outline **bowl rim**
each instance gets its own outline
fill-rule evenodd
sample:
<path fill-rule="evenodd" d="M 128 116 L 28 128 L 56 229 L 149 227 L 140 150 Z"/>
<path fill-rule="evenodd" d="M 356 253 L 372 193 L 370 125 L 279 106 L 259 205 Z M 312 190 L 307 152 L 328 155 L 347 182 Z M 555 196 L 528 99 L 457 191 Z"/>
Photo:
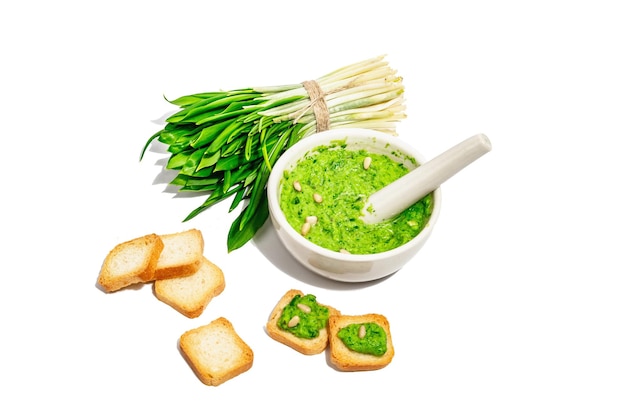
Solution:
<path fill-rule="evenodd" d="M 382 252 L 370 254 L 354 254 L 337 252 L 318 245 L 306 239 L 289 224 L 284 213 L 280 207 L 280 190 L 283 173 L 290 164 L 295 163 L 317 147 L 328 143 L 334 140 L 352 140 L 361 139 L 370 140 L 374 138 L 392 146 L 407 156 L 415 159 L 418 164 L 422 164 L 427 160 L 413 146 L 396 136 L 380 131 L 363 128 L 338 128 L 316 133 L 301 139 L 285 151 L 278 159 L 272 168 L 267 185 L 267 195 L 270 214 L 273 221 L 277 221 L 282 229 L 294 240 L 309 250 L 318 254 L 334 260 L 353 263 L 373 262 L 395 257 L 411 250 L 416 246 L 420 246 L 429 236 L 439 217 L 441 206 L 441 186 L 434 190 L 434 203 L 433 210 L 427 224 L 420 233 L 408 242 L 398 247 Z"/>

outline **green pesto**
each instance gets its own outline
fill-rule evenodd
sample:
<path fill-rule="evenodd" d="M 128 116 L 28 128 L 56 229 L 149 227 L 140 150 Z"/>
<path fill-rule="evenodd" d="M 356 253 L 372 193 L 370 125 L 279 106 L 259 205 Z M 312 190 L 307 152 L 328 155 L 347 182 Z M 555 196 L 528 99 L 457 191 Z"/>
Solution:
<path fill-rule="evenodd" d="M 281 315 L 278 320 L 278 327 L 291 333 L 299 337 L 307 339 L 312 339 L 318 336 L 321 329 L 326 328 L 330 313 L 328 308 L 318 304 L 314 295 L 308 294 L 303 296 L 297 295 L 291 300 L 289 304 L 284 307 Z M 298 324 L 290 328 L 288 324 L 294 316 L 299 316 L 300 320 Z M 307 306 L 312 310 L 307 314 L 299 308 L 297 304 L 302 304 Z"/>
<path fill-rule="evenodd" d="M 403 164 L 395 161 L 385 155 L 359 150 L 349 150 L 337 145 L 319 147 L 298 162 L 293 170 L 284 172 L 281 187 L 280 206 L 291 226 L 299 233 L 308 216 L 317 216 L 317 221 L 306 235 L 307 239 L 320 246 L 335 251 L 345 250 L 354 254 L 369 254 L 387 251 L 403 245 L 419 234 L 427 224 L 433 209 L 433 193 L 429 194 L 393 219 L 375 224 L 366 224 L 360 217 L 368 196 L 409 172 L 408 168 Z M 369 169 L 364 169 L 363 162 L 367 156 L 373 158 Z M 312 196 L 316 193 L 323 197 L 322 203 L 315 202 Z M 292 186 L 296 180 L 301 184 L 302 190 L 298 191 Z"/>
<path fill-rule="evenodd" d="M 343 328 L 338 331 L 338 336 L 349 349 L 357 352 L 374 355 L 375 356 L 381 356 L 385 354 L 387 350 L 387 336 L 385 330 L 377 324 L 372 322 L 367 323 L 351 324 Z M 362 325 L 365 327 L 366 332 L 365 337 L 361 338 L 359 336 L 359 330 Z"/>

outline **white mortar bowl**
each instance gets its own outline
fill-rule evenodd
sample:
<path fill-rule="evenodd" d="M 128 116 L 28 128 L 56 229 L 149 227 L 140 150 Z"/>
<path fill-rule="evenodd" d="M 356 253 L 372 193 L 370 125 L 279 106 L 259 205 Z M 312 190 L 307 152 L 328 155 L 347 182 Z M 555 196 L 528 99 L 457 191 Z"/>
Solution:
<path fill-rule="evenodd" d="M 384 252 L 372 254 L 348 254 L 333 251 L 314 244 L 305 238 L 289 224 L 280 207 L 280 194 L 284 172 L 292 170 L 301 159 L 318 146 L 331 145 L 333 141 L 344 140 L 348 149 L 365 149 L 371 152 L 385 154 L 397 161 L 402 161 L 410 170 L 426 161 L 417 151 L 397 137 L 373 130 L 356 128 L 345 128 L 343 129 L 334 129 L 314 134 L 301 140 L 285 151 L 277 161 L 272 169 L 267 185 L 270 218 L 281 242 L 290 254 L 306 268 L 320 275 L 333 280 L 345 282 L 366 282 L 386 277 L 402 268 L 406 263 L 410 261 L 423 246 L 430 236 L 439 216 L 441 204 L 441 191 L 438 187 L 434 192 L 433 211 L 427 225 L 415 238 L 400 247 Z M 398 158 L 398 154 L 408 156 L 409 158 Z M 411 161 L 410 157 L 418 163 L 416 164 Z"/>

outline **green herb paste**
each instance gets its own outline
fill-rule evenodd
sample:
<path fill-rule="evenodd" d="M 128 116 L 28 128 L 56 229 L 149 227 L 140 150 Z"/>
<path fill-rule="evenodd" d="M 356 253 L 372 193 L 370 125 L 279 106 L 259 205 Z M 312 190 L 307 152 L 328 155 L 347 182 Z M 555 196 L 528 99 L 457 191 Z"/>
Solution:
<path fill-rule="evenodd" d="M 377 356 L 381 356 L 385 354 L 387 350 L 387 336 L 385 331 L 382 327 L 375 323 L 367 322 L 369 323 L 351 324 L 339 330 L 338 336 L 349 349 L 358 352 Z M 365 337 L 361 338 L 359 336 L 360 326 L 365 326 Z"/>
<path fill-rule="evenodd" d="M 288 331 L 301 338 L 312 339 L 318 336 L 321 329 L 326 328 L 330 313 L 328 308 L 318 304 L 314 295 L 308 294 L 303 296 L 297 295 L 291 300 L 289 304 L 284 307 L 281 315 L 278 320 L 277 326 L 284 330 Z M 289 323 L 294 316 L 299 316 L 300 320 L 295 326 L 290 327 Z M 306 306 L 310 309 L 310 313 L 305 311 L 298 304 Z"/>
<path fill-rule="evenodd" d="M 433 209 L 433 197 L 432 193 L 422 199 L 391 220 L 375 224 L 366 224 L 360 217 L 368 196 L 409 172 L 408 168 L 385 155 L 359 150 L 349 150 L 339 146 L 320 146 L 300 161 L 293 170 L 283 174 L 281 189 L 280 206 L 291 226 L 315 244 L 334 251 L 345 251 L 355 254 L 369 254 L 387 251 L 403 245 L 415 237 L 427 224 Z M 364 169 L 364 161 L 367 157 L 372 158 L 368 169 Z M 303 225 L 314 216 L 310 226 L 305 231 Z"/>

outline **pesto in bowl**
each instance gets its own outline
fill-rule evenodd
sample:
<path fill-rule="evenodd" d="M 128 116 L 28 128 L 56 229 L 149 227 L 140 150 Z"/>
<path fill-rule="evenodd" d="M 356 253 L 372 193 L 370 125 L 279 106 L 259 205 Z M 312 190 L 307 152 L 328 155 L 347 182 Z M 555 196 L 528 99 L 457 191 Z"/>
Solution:
<path fill-rule="evenodd" d="M 371 254 L 387 251 L 398 247 L 408 242 L 420 233 L 429 221 L 433 208 L 433 197 L 431 193 L 392 219 L 377 224 L 366 224 L 360 217 L 368 196 L 409 172 L 408 168 L 400 161 L 392 159 L 386 155 L 362 149 L 357 150 L 347 149 L 344 141 L 337 141 L 330 145 L 319 146 L 312 150 L 299 161 L 292 170 L 283 172 L 280 195 L 280 207 L 290 225 L 310 242 L 333 251 L 354 254 Z"/>

